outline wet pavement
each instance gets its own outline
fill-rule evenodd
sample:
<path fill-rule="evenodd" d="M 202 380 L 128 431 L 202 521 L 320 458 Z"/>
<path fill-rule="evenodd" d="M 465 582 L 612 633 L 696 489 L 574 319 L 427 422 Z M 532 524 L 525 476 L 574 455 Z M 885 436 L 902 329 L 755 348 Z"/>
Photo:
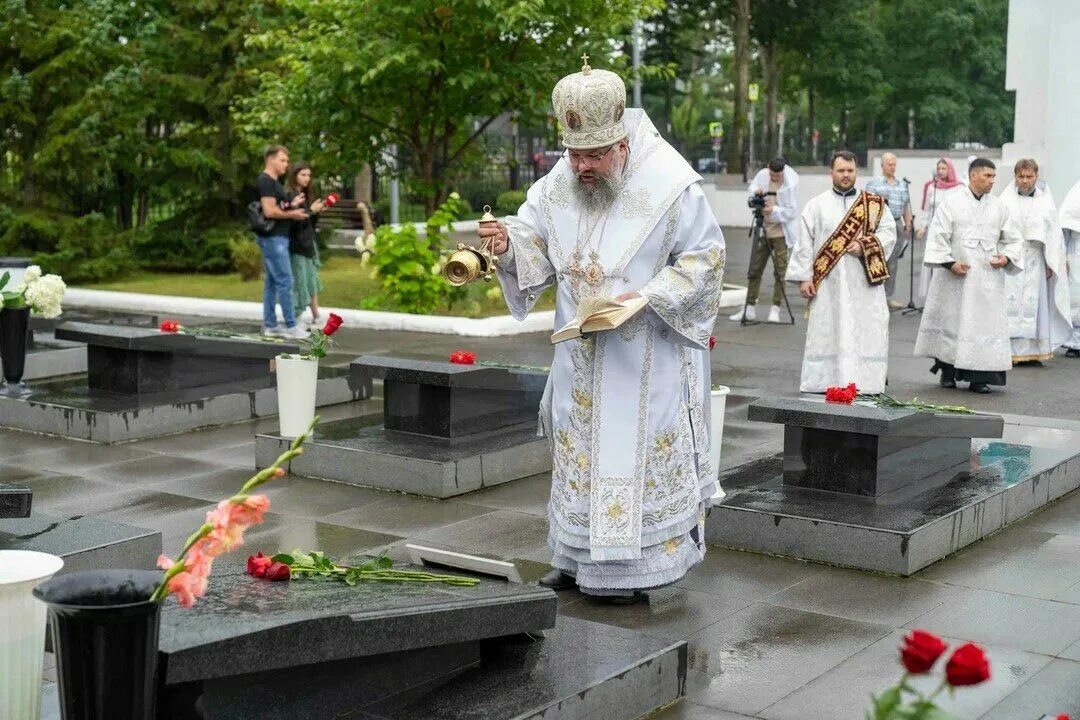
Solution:
<path fill-rule="evenodd" d="M 648 603 L 625 608 L 600 605 L 572 590 L 560 593 L 561 614 L 612 624 L 666 640 L 685 639 L 690 644 L 687 699 L 653 716 L 667 720 L 746 719 L 833 720 L 862 717 L 871 696 L 899 679 L 897 647 L 906 629 L 923 628 L 956 640 L 984 643 L 991 658 L 993 680 L 940 698 L 942 706 L 959 718 L 1035 720 L 1045 714 L 1080 713 L 1080 494 L 1073 493 L 1032 516 L 907 579 L 896 578 L 761 555 L 710 548 L 705 561 L 677 585 L 653 593 Z M 166 554 L 173 553 L 216 501 L 237 489 L 254 467 L 254 434 L 276 429 L 272 419 L 120 445 L 106 446 L 0 431 L 0 481 L 15 480 L 34 489 L 34 509 L 53 514 L 94 515 L 161 531 Z M 545 570 L 549 477 L 541 475 L 441 501 L 297 477 L 279 478 L 265 487 L 272 504 L 266 523 L 250 532 L 245 548 L 217 562 L 240 565 L 253 552 L 316 547 L 339 559 L 385 550 L 400 558 L 405 540 L 417 539 L 520 560 L 533 579 Z M 776 453 L 782 428 L 746 421 L 746 402 L 765 391 L 795 394 L 805 325 L 799 304 L 796 327 L 760 325 L 743 329 L 723 318 L 717 325 L 719 344 L 712 356 L 714 380 L 736 389 L 729 399 L 722 466 L 728 468 Z M 1009 387 L 989 396 L 936 390 L 924 360 L 909 357 L 918 318 L 893 316 L 890 393 L 965 404 L 974 408 L 1063 419 L 1062 426 L 1073 430 L 1080 398 L 1080 362 L 1060 357 L 1046 368 L 1021 368 L 1009 374 Z M 552 350 L 544 334 L 491 340 L 344 329 L 331 362 L 343 363 L 364 351 L 418 352 L 438 356 L 464 346 L 486 360 L 546 366 Z M 745 231 L 734 231 L 730 237 L 731 282 L 746 271 Z M 321 413 L 326 420 L 378 413 L 378 400 L 336 406 Z M 1031 439 L 1053 447 L 1054 432 L 1031 430 Z"/>

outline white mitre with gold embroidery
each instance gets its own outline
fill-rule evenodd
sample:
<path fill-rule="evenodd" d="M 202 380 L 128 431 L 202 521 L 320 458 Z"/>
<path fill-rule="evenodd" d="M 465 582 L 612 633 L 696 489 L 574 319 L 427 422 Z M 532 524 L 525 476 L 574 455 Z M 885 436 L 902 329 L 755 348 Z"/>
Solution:
<path fill-rule="evenodd" d="M 552 92 L 552 102 L 555 116 L 563 129 L 563 145 L 570 149 L 590 149 L 606 147 L 628 136 L 623 119 L 626 107 L 626 90 L 623 80 L 615 73 L 604 70 L 594 70 L 587 64 L 588 56 L 583 54 L 584 64 L 580 72 L 566 76 L 559 81 Z"/>

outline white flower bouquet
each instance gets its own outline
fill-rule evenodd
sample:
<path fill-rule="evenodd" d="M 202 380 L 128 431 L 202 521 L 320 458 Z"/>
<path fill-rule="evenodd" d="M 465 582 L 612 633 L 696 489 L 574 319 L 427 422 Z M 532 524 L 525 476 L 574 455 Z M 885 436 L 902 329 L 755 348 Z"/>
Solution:
<path fill-rule="evenodd" d="M 34 312 L 48 319 L 59 317 L 62 311 L 62 299 L 67 286 L 59 275 L 51 274 L 43 275 L 40 266 L 32 265 L 27 267 L 21 281 L 10 290 L 5 289 L 10 278 L 10 272 L 5 272 L 0 278 L 0 294 L 4 308 L 19 309 L 29 307 Z"/>

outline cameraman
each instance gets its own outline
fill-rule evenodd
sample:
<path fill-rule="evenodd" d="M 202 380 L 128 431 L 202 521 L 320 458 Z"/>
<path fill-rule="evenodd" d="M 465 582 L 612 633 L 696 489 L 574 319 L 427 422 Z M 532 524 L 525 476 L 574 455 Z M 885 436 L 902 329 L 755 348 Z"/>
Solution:
<path fill-rule="evenodd" d="M 768 322 L 780 323 L 780 305 L 783 301 L 783 281 L 786 271 L 789 248 L 793 247 L 798 238 L 799 212 L 796 190 L 799 178 L 794 169 L 787 165 L 784 157 L 776 157 L 754 177 L 749 186 L 748 204 L 763 215 L 763 242 L 751 250 L 751 263 L 748 274 L 747 298 L 744 308 L 730 317 L 732 321 L 741 322 L 745 316 L 747 320 L 756 320 L 756 307 L 763 273 L 769 258 L 773 257 L 775 276 L 773 286 L 772 304 L 768 316 Z"/>

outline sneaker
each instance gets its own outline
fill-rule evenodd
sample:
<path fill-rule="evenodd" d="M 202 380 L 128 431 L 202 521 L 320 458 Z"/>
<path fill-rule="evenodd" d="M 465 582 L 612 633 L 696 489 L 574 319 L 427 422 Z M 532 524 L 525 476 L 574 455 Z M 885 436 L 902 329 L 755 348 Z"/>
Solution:
<path fill-rule="evenodd" d="M 264 326 L 262 330 L 262 335 L 270 337 L 286 337 L 286 330 L 280 324 L 272 327 Z"/>
<path fill-rule="evenodd" d="M 745 307 L 729 317 L 729 320 L 736 322 L 741 322 L 744 318 L 751 321 L 756 320 L 756 307 L 753 305 L 746 305 Z"/>
<path fill-rule="evenodd" d="M 299 322 L 294 327 L 286 329 L 283 336 L 290 339 L 304 339 L 308 337 L 309 333 L 308 327 L 304 324 Z"/>
<path fill-rule="evenodd" d="M 906 307 L 906 305 L 898 301 L 894 300 L 888 300 L 888 306 L 890 310 L 898 310 L 902 309 Z"/>
<path fill-rule="evenodd" d="M 776 305 L 771 305 L 767 319 L 769 323 L 780 323 L 780 307 Z"/>

